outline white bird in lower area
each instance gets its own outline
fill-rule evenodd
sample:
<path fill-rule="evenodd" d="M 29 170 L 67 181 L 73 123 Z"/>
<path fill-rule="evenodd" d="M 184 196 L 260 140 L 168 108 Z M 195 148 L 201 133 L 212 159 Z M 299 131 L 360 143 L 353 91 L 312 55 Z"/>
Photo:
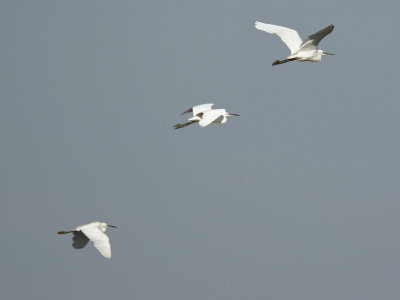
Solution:
<path fill-rule="evenodd" d="M 306 61 L 317 62 L 321 61 L 322 55 L 335 55 L 332 53 L 317 49 L 318 44 L 324 37 L 332 32 L 334 28 L 334 25 L 330 25 L 323 29 L 311 35 L 303 42 L 297 31 L 292 29 L 276 25 L 262 23 L 257 21 L 255 24 L 255 28 L 262 31 L 269 33 L 278 35 L 283 42 L 287 45 L 291 52 L 292 53 L 283 60 L 276 60 L 272 65 L 282 64 L 287 62 L 296 60 L 301 61 Z"/>
<path fill-rule="evenodd" d="M 58 234 L 62 234 L 73 233 L 73 245 L 72 243 L 73 248 L 78 249 L 84 248 L 90 240 L 94 243 L 94 245 L 102 255 L 106 258 L 111 258 L 111 247 L 108 236 L 104 233 L 108 227 L 118 228 L 115 226 L 100 222 L 92 222 L 92 223 L 81 225 L 70 231 L 59 231 Z"/>
<path fill-rule="evenodd" d="M 179 124 L 172 126 L 176 129 L 182 128 L 195 123 L 199 123 L 200 127 L 205 127 L 212 123 L 226 123 L 228 116 L 241 116 L 233 113 L 229 113 L 224 109 L 211 109 L 214 104 L 208 103 L 210 104 L 204 104 L 195 106 L 182 113 L 182 115 L 188 113 L 193 113 L 193 117 L 189 118 L 187 123 Z"/>

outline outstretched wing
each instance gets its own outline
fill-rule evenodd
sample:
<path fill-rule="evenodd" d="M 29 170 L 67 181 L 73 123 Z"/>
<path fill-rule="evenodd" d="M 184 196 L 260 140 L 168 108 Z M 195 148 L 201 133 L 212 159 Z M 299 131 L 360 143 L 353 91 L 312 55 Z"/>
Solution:
<path fill-rule="evenodd" d="M 205 112 L 204 113 L 202 118 L 199 122 L 199 124 L 201 127 L 205 127 L 214 122 L 216 122 L 217 123 L 222 121 L 224 117 L 225 109 L 215 109 L 217 110 L 213 110 Z"/>
<path fill-rule="evenodd" d="M 200 113 L 206 111 L 211 110 L 214 104 L 210 103 L 206 103 L 208 104 L 203 104 L 195 106 L 182 113 L 182 115 L 188 113 L 192 112 L 193 114 L 193 116 L 195 116 Z"/>
<path fill-rule="evenodd" d="M 264 31 L 268 33 L 275 34 L 279 36 L 281 40 L 285 43 L 290 50 L 292 54 L 296 53 L 299 49 L 301 44 L 302 44 L 302 40 L 296 30 L 295 30 L 281 26 L 269 24 L 262 23 L 257 21 L 255 24 L 255 28 L 259 30 Z"/>
<path fill-rule="evenodd" d="M 85 234 L 80 231 L 73 231 L 73 239 L 72 237 L 73 242 L 72 247 L 76 249 L 80 249 L 85 247 L 89 241 L 89 239 Z"/>
<path fill-rule="evenodd" d="M 333 31 L 334 27 L 335 26 L 331 24 L 325 28 L 311 35 L 305 40 L 301 46 L 303 49 L 303 45 L 304 45 L 311 42 L 316 48 L 322 39 Z"/>
<path fill-rule="evenodd" d="M 94 245 L 102 255 L 106 258 L 111 258 L 111 247 L 108 236 L 101 231 L 101 230 L 96 227 L 85 227 L 80 229 L 94 244 Z"/>

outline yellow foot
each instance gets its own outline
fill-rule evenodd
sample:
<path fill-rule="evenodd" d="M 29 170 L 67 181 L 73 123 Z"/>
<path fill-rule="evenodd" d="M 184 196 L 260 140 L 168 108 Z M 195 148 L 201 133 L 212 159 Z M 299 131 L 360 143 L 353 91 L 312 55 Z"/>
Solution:
<path fill-rule="evenodd" d="M 278 65 L 283 63 L 281 60 L 277 60 L 273 62 L 272 65 L 273 66 Z"/>
<path fill-rule="evenodd" d="M 182 128 L 186 126 L 186 124 L 177 124 L 173 126 L 175 128 L 173 129 L 178 129 Z"/>

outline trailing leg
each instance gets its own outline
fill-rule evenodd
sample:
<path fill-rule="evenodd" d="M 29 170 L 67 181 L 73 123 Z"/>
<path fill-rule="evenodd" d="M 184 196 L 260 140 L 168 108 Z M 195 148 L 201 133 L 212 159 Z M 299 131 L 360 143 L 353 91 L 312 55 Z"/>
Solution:
<path fill-rule="evenodd" d="M 297 60 L 294 58 L 290 58 L 292 59 L 277 60 L 272 63 L 272 66 L 278 65 L 292 61 Z"/>
<path fill-rule="evenodd" d="M 181 124 L 177 124 L 173 126 L 175 128 L 173 129 L 178 129 L 183 128 L 199 121 L 195 120 L 193 121 L 192 121 L 185 123 Z"/>

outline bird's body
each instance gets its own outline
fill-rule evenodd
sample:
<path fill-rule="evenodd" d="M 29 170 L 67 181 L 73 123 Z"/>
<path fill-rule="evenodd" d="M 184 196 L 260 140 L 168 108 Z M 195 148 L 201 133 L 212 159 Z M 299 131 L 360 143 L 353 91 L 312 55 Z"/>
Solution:
<path fill-rule="evenodd" d="M 323 29 L 311 35 L 304 41 L 300 37 L 296 30 L 295 30 L 281 26 L 256 22 L 255 24 L 255 28 L 262 31 L 269 33 L 278 35 L 291 51 L 291 54 L 283 60 L 276 60 L 272 65 L 276 65 L 296 60 L 301 61 L 306 61 L 317 62 L 321 61 L 323 55 L 334 55 L 332 53 L 317 49 L 318 44 L 324 37 L 332 32 L 334 28 L 334 25 L 330 25 Z"/>
<path fill-rule="evenodd" d="M 229 113 L 224 109 L 211 109 L 214 104 L 208 103 L 210 104 L 204 104 L 195 106 L 182 113 L 182 115 L 188 113 L 193 113 L 193 117 L 189 118 L 187 123 L 173 125 L 175 129 L 182 128 L 195 123 L 199 123 L 200 127 L 205 127 L 213 123 L 226 123 L 228 116 L 240 116 L 237 114 L 233 114 Z"/>
<path fill-rule="evenodd" d="M 116 226 L 110 225 L 100 222 L 93 222 L 87 224 L 81 225 L 70 231 L 59 231 L 58 234 L 64 234 L 73 233 L 73 248 L 78 249 L 84 248 L 90 240 L 94 243 L 94 245 L 102 255 L 106 258 L 111 258 L 111 247 L 108 236 L 104 233 L 108 227 L 112 227 L 116 228 Z"/>

